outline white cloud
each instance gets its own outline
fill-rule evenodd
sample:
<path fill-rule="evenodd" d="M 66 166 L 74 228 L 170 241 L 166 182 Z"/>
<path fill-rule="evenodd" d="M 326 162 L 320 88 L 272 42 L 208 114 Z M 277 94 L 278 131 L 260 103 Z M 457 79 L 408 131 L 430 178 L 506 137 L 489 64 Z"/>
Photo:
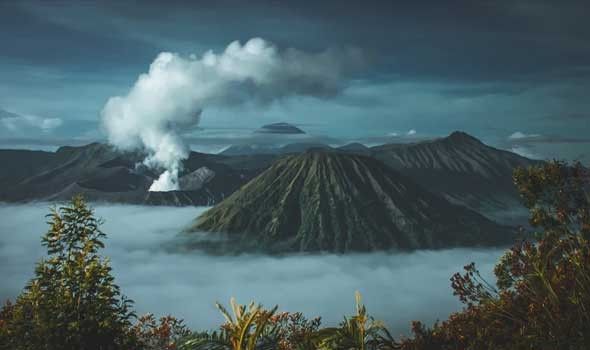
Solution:
<path fill-rule="evenodd" d="M 542 136 L 538 134 L 528 134 L 518 131 L 516 131 L 508 137 L 511 140 L 519 140 L 532 138 L 536 138 Z"/>
<path fill-rule="evenodd" d="M 188 149 L 181 134 L 194 128 L 199 124 L 203 110 L 210 107 L 224 107 L 256 102 L 264 104 L 290 96 L 303 96 L 326 97 L 339 93 L 343 87 L 343 76 L 363 63 L 363 58 L 357 50 L 328 50 L 318 53 L 307 53 L 293 49 L 281 51 L 275 46 L 261 38 L 254 38 L 243 44 L 235 40 L 221 53 L 207 52 L 200 58 L 193 55 L 185 57 L 169 52 L 161 52 L 151 65 L 147 73 L 142 74 L 126 96 L 117 96 L 109 99 L 102 112 L 102 119 L 111 143 L 122 149 L 143 149 L 149 154 L 145 161 L 146 165 L 166 169 L 168 180 L 159 179 L 151 190 L 173 190 L 178 188 L 175 178 L 180 170 L 181 161 L 188 156 Z"/>
<path fill-rule="evenodd" d="M 417 134 L 415 133 L 417 133 L 415 129 L 412 129 L 407 132 L 407 136 L 413 136 Z"/>
<path fill-rule="evenodd" d="M 12 132 L 22 132 L 29 131 L 32 129 L 40 130 L 44 133 L 48 133 L 52 131 L 56 128 L 62 125 L 63 121 L 59 118 L 48 118 L 32 115 L 22 115 L 6 111 L 0 109 L 0 121 L 5 128 Z"/>
<path fill-rule="evenodd" d="M 322 316 L 323 325 L 332 326 L 340 322 L 344 314 L 350 315 L 354 310 L 354 291 L 358 290 L 362 293 L 370 314 L 385 322 L 394 335 L 409 332 L 410 320 L 422 320 L 429 324 L 438 319 L 446 319 L 450 312 L 459 310 L 461 305 L 456 297 L 452 295 L 449 278 L 466 264 L 474 260 L 485 278 L 493 282 L 492 271 L 495 263 L 503 253 L 503 249 L 453 249 L 397 253 L 349 254 L 345 255 L 325 254 L 290 255 L 278 257 L 258 255 L 224 256 L 210 256 L 197 251 L 179 252 L 169 248 L 174 243 L 182 243 L 178 233 L 198 215 L 203 212 L 203 208 L 150 207 L 114 205 L 96 207 L 97 215 L 105 219 L 103 230 L 108 234 L 104 254 L 111 258 L 116 283 L 120 285 L 123 293 L 135 301 L 138 314 L 152 312 L 159 316 L 169 313 L 184 319 L 193 329 L 204 330 L 211 329 L 221 324 L 223 319 L 214 306 L 215 301 L 226 303 L 233 295 L 241 304 L 254 300 L 270 307 L 279 304 L 281 310 L 302 312 L 309 317 Z M 10 232 L 14 234 L 0 235 L 0 274 L 0 301 L 15 297 L 33 275 L 35 262 L 46 253 L 40 243 L 40 237 L 47 229 L 45 215 L 48 211 L 49 203 L 27 205 L 0 205 L 0 232 Z"/>
<path fill-rule="evenodd" d="M 62 120 L 59 118 L 46 118 L 41 121 L 40 125 L 41 129 L 45 132 L 48 132 L 62 125 Z"/>
<path fill-rule="evenodd" d="M 514 145 L 510 150 L 512 152 L 527 158 L 532 159 L 542 159 L 543 157 L 533 152 L 533 151 L 526 147 L 518 145 Z"/>

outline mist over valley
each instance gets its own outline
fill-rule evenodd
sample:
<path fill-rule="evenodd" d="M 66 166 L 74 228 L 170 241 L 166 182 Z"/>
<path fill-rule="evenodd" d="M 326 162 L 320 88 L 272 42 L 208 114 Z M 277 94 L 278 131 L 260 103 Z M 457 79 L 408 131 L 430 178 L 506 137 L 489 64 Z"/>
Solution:
<path fill-rule="evenodd" d="M 344 315 L 353 313 L 355 291 L 361 291 L 371 314 L 387 323 L 394 334 L 407 333 L 410 325 L 408 320 L 419 319 L 428 322 L 446 318 L 448 314 L 461 308 L 459 301 L 452 294 L 449 277 L 471 261 L 476 262 L 483 274 L 493 280 L 491 273 L 494 264 L 503 252 L 503 248 L 430 250 L 411 252 L 337 255 L 333 254 L 298 254 L 276 257 L 263 255 L 215 256 L 198 251 L 176 252 L 170 248 L 177 240 L 182 242 L 178 235 L 204 208 L 151 207 L 127 205 L 95 205 L 96 215 L 105 219 L 103 230 L 108 234 L 104 254 L 110 257 L 116 281 L 127 296 L 134 300 L 138 313 L 152 312 L 158 315 L 172 314 L 186 320 L 191 327 L 199 329 L 213 329 L 223 320 L 213 304 L 218 301 L 226 304 L 231 296 L 244 303 L 254 300 L 270 307 L 278 304 L 283 311 L 300 311 L 309 317 L 321 316 L 327 325 L 336 325 Z M 0 286 L 0 299 L 14 298 L 33 275 L 34 264 L 46 254 L 40 243 L 40 235 L 47 230 L 46 216 L 50 203 L 36 203 L 23 205 L 0 204 L 0 232 L 7 233 L 0 236 L 0 273 L 3 277 Z"/>

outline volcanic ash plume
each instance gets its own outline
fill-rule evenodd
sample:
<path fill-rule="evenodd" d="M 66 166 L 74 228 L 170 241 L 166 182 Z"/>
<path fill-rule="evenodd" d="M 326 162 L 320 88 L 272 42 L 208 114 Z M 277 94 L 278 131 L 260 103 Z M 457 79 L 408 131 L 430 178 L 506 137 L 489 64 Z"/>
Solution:
<path fill-rule="evenodd" d="M 207 52 L 201 57 L 185 57 L 169 52 L 160 53 L 151 65 L 148 72 L 141 75 L 126 96 L 110 97 L 101 114 L 110 143 L 123 150 L 141 150 L 149 154 L 143 163 L 151 168 L 163 171 L 160 176 L 150 187 L 150 191 L 167 191 L 179 189 L 178 178 L 184 160 L 188 157 L 189 151 L 181 136 L 197 127 L 202 113 L 208 107 L 225 107 L 238 105 L 247 101 L 265 104 L 281 98 L 297 95 L 313 96 L 323 98 L 338 94 L 342 88 L 344 76 L 363 65 L 362 56 L 358 50 L 328 50 L 318 53 L 307 53 L 294 49 L 281 50 L 261 38 L 253 38 L 243 45 L 237 41 L 233 42 L 221 53 Z"/>

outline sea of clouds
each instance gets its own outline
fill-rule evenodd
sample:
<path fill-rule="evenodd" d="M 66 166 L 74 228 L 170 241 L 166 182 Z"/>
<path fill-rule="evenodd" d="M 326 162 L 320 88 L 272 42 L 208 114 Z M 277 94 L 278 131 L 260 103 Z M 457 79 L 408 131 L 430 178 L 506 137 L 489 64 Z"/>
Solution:
<path fill-rule="evenodd" d="M 177 234 L 206 208 L 153 207 L 121 205 L 96 205 L 96 214 L 106 220 L 102 228 L 108 235 L 104 254 L 111 258 L 114 275 L 124 294 L 134 300 L 138 314 L 151 312 L 157 315 L 171 314 L 184 319 L 192 328 L 211 329 L 222 323 L 223 319 L 214 306 L 215 301 L 227 303 L 233 295 L 241 304 L 254 300 L 269 306 L 280 305 L 280 311 L 302 311 L 308 317 L 322 316 L 325 325 L 334 325 L 354 312 L 354 291 L 361 291 L 370 314 L 384 321 L 395 335 L 408 332 L 410 320 L 420 320 L 430 323 L 447 317 L 450 312 L 461 309 L 461 305 L 452 294 L 449 278 L 469 262 L 475 261 L 484 275 L 490 279 L 493 266 L 502 253 L 502 249 L 454 249 L 391 254 L 385 253 L 341 255 L 293 255 L 281 257 L 254 255 L 232 256 L 212 256 L 196 251 L 182 253 L 169 248 L 180 241 Z M 40 243 L 40 237 L 48 229 L 45 216 L 49 211 L 49 203 L 22 205 L 0 204 L 0 299 L 14 298 L 33 274 L 34 263 L 46 253 Z"/>

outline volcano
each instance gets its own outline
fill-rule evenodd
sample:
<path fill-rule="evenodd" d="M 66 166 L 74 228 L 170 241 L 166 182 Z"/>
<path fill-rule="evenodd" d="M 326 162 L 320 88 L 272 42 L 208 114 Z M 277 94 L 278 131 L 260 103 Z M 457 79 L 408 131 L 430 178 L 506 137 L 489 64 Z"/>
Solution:
<path fill-rule="evenodd" d="M 513 241 L 512 229 L 497 224 L 470 209 L 452 204 L 445 199 L 426 190 L 374 158 L 360 155 L 319 150 L 312 150 L 301 154 L 283 158 L 222 202 L 198 217 L 188 232 L 205 231 L 225 233 L 229 240 L 224 243 L 227 247 L 275 252 L 313 252 L 318 251 L 337 252 L 435 248 L 463 246 L 499 245 Z"/>

